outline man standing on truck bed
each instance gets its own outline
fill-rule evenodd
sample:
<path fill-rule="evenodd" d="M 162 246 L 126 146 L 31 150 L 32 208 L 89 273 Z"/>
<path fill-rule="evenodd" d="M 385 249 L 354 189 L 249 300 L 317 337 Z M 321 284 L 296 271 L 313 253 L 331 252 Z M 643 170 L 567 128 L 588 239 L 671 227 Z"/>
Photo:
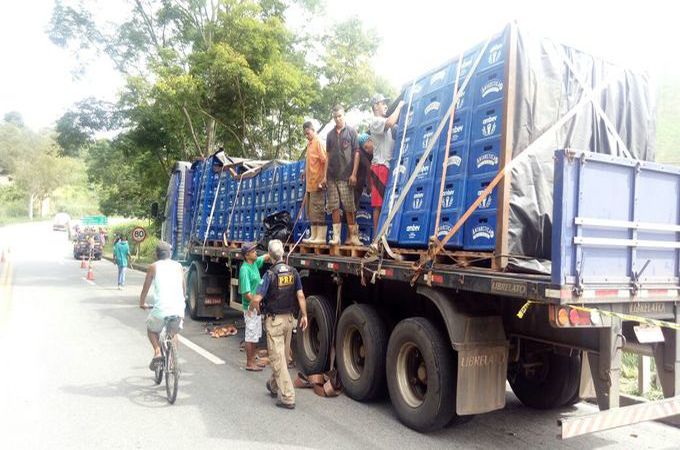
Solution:
<path fill-rule="evenodd" d="M 373 139 L 374 144 L 373 157 L 369 178 L 371 187 L 371 205 L 374 209 L 373 214 L 373 229 L 377 231 L 379 218 L 383 203 L 384 192 L 388 179 L 390 162 L 392 158 L 394 144 L 394 140 L 392 134 L 392 128 L 397 124 L 404 101 L 400 101 L 395 109 L 389 117 L 387 115 L 387 105 L 388 99 L 379 93 L 373 96 L 371 103 L 374 116 L 369 123 L 369 131 Z"/>
<path fill-rule="evenodd" d="M 335 128 L 328 133 L 326 139 L 326 149 L 328 157 L 326 168 L 327 194 L 327 208 L 332 211 L 333 229 L 333 236 L 329 244 L 334 245 L 340 245 L 342 227 L 340 209 L 341 203 L 347 219 L 348 229 L 347 245 L 362 245 L 358 237 L 358 227 L 355 220 L 355 208 L 353 194 L 351 187 L 356 183 L 356 177 L 352 177 L 353 163 L 354 158 L 360 157 L 355 152 L 359 149 L 356 130 L 345 123 L 344 108 L 337 104 L 332 111 L 333 118 L 336 124 Z"/>
<path fill-rule="evenodd" d="M 262 265 L 270 259 L 269 255 L 263 255 L 258 257 L 256 251 L 257 243 L 245 243 L 242 248 L 244 260 L 239 270 L 239 291 L 242 296 L 242 306 L 244 315 L 245 331 L 246 371 L 262 371 L 262 366 L 256 363 L 255 359 L 256 355 L 256 345 L 259 341 L 262 335 L 262 318 L 255 307 L 251 303 L 255 296 L 257 288 L 261 281 L 260 272 Z"/>
<path fill-rule="evenodd" d="M 274 264 L 265 274 L 252 302 L 253 306 L 264 313 L 266 317 L 265 321 L 267 333 L 268 352 L 273 376 L 266 382 L 266 387 L 273 396 L 279 395 L 276 406 L 293 410 L 295 406 L 295 390 L 288 369 L 286 358 L 285 343 L 292 333 L 294 321 L 294 312 L 297 304 L 300 310 L 299 324 L 302 330 L 307 329 L 307 321 L 306 302 L 302 287 L 301 279 L 296 269 L 284 263 L 283 258 L 284 251 L 282 242 L 278 240 L 270 240 L 268 248 L 269 255 Z"/>
<path fill-rule="evenodd" d="M 302 241 L 309 244 L 326 244 L 327 227 L 325 220 L 325 195 L 327 155 L 325 150 L 319 139 L 311 121 L 308 121 L 303 124 L 303 131 L 308 141 L 306 152 L 306 159 L 305 172 L 302 173 L 306 183 L 307 209 L 307 213 L 311 226 L 311 238 Z"/>

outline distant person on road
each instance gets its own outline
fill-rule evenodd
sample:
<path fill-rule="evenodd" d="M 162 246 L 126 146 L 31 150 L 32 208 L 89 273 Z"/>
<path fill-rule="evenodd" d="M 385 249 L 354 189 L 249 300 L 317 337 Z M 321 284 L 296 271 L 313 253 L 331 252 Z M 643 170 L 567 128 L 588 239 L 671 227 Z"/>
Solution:
<path fill-rule="evenodd" d="M 308 121 L 303 124 L 303 131 L 308 141 L 306 151 L 306 159 L 305 172 L 303 172 L 303 177 L 306 181 L 307 213 L 311 228 L 311 235 L 309 239 L 304 239 L 303 242 L 310 244 L 326 244 L 327 229 L 325 217 L 325 204 L 326 174 L 327 154 L 317 134 L 312 121 Z"/>
<path fill-rule="evenodd" d="M 160 346 L 159 335 L 164 325 L 165 318 L 172 316 L 184 317 L 185 303 L 185 291 L 184 274 L 181 264 L 171 259 L 172 247 L 168 243 L 161 241 L 156 248 L 156 255 L 157 261 L 149 265 L 139 301 L 139 307 L 143 309 L 151 309 L 146 321 L 148 337 L 154 351 L 154 356 L 149 366 L 150 370 L 155 370 L 156 364 L 161 364 L 163 360 Z M 146 304 L 146 299 L 149 289 L 153 286 L 154 301 L 152 305 Z M 180 321 L 180 330 L 182 325 Z"/>
<path fill-rule="evenodd" d="M 264 255 L 258 257 L 256 251 L 257 243 L 245 243 L 242 248 L 244 260 L 239 270 L 239 291 L 241 295 L 245 326 L 246 371 L 262 371 L 264 366 L 256 363 L 256 344 L 259 342 L 262 335 L 262 317 L 251 302 L 254 298 L 256 294 L 256 290 L 261 281 L 260 270 L 265 262 L 269 261 L 270 257 L 268 254 Z"/>
<path fill-rule="evenodd" d="M 122 236 L 118 242 L 114 246 L 114 251 L 113 249 L 115 263 L 118 267 L 118 289 L 122 290 L 125 285 L 126 277 L 126 270 L 129 264 L 130 252 L 128 241 L 126 236 Z"/>
<path fill-rule="evenodd" d="M 328 160 L 326 167 L 327 197 L 327 208 L 332 211 L 333 235 L 330 245 L 337 245 L 341 244 L 341 234 L 342 228 L 340 208 L 342 206 L 348 225 L 348 236 L 346 244 L 351 245 L 362 245 L 358 238 L 358 227 L 355 220 L 355 207 L 352 189 L 357 180 L 353 173 L 355 153 L 358 149 L 357 133 L 355 129 L 345 123 L 345 112 L 342 106 L 336 105 L 331 112 L 336 125 L 326 136 L 326 148 Z"/>
<path fill-rule="evenodd" d="M 272 375 L 265 385 L 272 396 L 278 396 L 276 406 L 288 409 L 295 409 L 295 392 L 286 361 L 286 339 L 290 339 L 295 318 L 296 303 L 300 310 L 299 325 L 304 332 L 308 324 L 307 317 L 306 302 L 302 287 L 301 279 L 296 269 L 284 263 L 283 258 L 284 251 L 282 242 L 278 240 L 270 240 L 268 247 L 269 255 L 274 264 L 265 274 L 252 302 L 253 307 L 265 315 L 268 350 L 272 371 Z"/>

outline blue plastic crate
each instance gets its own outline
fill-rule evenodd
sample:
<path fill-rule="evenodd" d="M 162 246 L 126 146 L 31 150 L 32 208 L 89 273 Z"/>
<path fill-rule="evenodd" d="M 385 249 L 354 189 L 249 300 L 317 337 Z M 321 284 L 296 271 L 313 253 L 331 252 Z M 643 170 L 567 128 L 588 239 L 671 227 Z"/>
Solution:
<path fill-rule="evenodd" d="M 441 204 L 442 211 L 447 211 L 458 210 L 464 207 L 466 199 L 465 195 L 466 183 L 465 178 L 461 176 L 453 176 L 451 177 L 446 177 L 444 183 L 444 188 L 442 193 Z M 432 198 L 433 210 L 435 210 L 439 201 L 440 177 L 435 182 L 432 194 Z"/>
<path fill-rule="evenodd" d="M 433 149 L 428 156 L 425 163 L 417 175 L 415 181 L 430 181 L 434 178 L 438 161 L 438 154 L 437 149 Z M 408 171 L 408 176 L 414 173 L 417 166 L 423 158 L 424 154 L 420 153 L 413 156 L 410 160 L 411 165 Z M 404 180 L 408 179 L 404 176 Z"/>
<path fill-rule="evenodd" d="M 401 150 L 401 155 L 407 155 L 411 154 L 415 152 L 414 146 L 415 142 L 413 138 L 415 131 L 409 128 L 404 135 L 402 131 L 398 130 L 394 148 L 393 153 L 394 156 L 398 155 Z M 402 137 L 403 139 L 403 147 L 402 144 Z"/>
<path fill-rule="evenodd" d="M 497 173 L 500 167 L 500 138 L 495 139 L 480 141 L 473 144 L 470 149 L 470 155 L 468 163 L 468 173 L 472 176 L 482 174 L 493 174 Z"/>
<path fill-rule="evenodd" d="M 411 213 L 422 213 L 426 211 L 429 212 L 432 204 L 433 180 L 417 181 L 413 183 L 406 197 L 403 211 Z"/>
<path fill-rule="evenodd" d="M 479 73 L 476 78 L 475 82 L 474 101 L 476 106 L 503 100 L 506 91 L 505 74 L 505 69 L 503 65 L 499 66 L 496 66 Z"/>
<path fill-rule="evenodd" d="M 495 249 L 496 235 L 496 219 L 497 215 L 495 210 L 486 212 L 475 212 L 468 218 L 465 224 L 463 249 L 468 250 L 479 250 L 486 251 Z"/>
<path fill-rule="evenodd" d="M 470 177 L 467 179 L 466 192 L 466 209 L 475 202 L 479 196 L 490 183 L 494 176 L 481 175 L 481 176 Z M 497 194 L 498 189 L 496 186 L 492 191 L 482 202 L 479 206 L 476 211 L 491 210 L 497 208 Z"/>
<path fill-rule="evenodd" d="M 293 236 L 296 243 L 304 233 L 303 240 L 311 237 L 310 223 L 306 221 L 299 221 L 294 228 L 294 234 Z"/>
<path fill-rule="evenodd" d="M 453 85 L 448 85 L 435 90 L 424 95 L 418 103 L 415 113 L 416 120 L 420 123 L 424 123 L 432 121 L 439 121 L 444 115 L 450 106 L 453 97 Z"/>
<path fill-rule="evenodd" d="M 403 207 L 397 211 L 397 213 L 391 222 L 385 236 L 389 243 L 397 243 L 399 234 L 399 226 L 403 209 Z M 389 206 L 392 201 L 392 186 L 388 186 L 388 190 L 386 188 L 383 206 L 379 219 L 379 224 L 378 229 L 380 230 L 387 219 Z M 395 201 L 399 197 L 401 190 L 401 186 L 396 187 L 394 197 Z"/>
<path fill-rule="evenodd" d="M 451 70 L 455 70 L 455 63 L 449 62 L 429 72 L 424 78 L 424 83 L 421 98 L 424 98 L 433 92 L 439 90 L 448 84 L 449 84 L 451 77 Z"/>
<path fill-rule="evenodd" d="M 292 164 L 286 164 L 281 166 L 281 179 L 282 183 L 287 184 L 290 178 L 291 178 L 291 174 Z"/>
<path fill-rule="evenodd" d="M 355 215 L 357 223 L 372 223 L 373 211 L 369 201 L 368 205 L 360 202 L 360 205 L 357 207 Z"/>
<path fill-rule="evenodd" d="M 415 124 L 416 126 L 418 120 L 416 112 L 419 108 L 420 100 L 416 99 L 412 99 L 409 107 L 408 101 L 409 101 L 407 96 L 403 98 L 406 103 L 400 114 L 396 129 L 397 132 L 400 136 L 403 132 L 405 125 L 408 130 L 412 130 Z"/>
<path fill-rule="evenodd" d="M 465 142 L 452 145 L 449 148 L 449 154 L 446 166 L 446 177 L 452 176 L 466 175 L 468 164 L 468 148 Z M 440 143 L 438 159 L 436 164 L 435 177 L 440 179 L 443 169 L 442 159 L 444 158 L 446 142 Z"/>
<path fill-rule="evenodd" d="M 399 230 L 398 245 L 405 247 L 426 247 L 429 239 L 429 225 L 431 213 L 430 211 L 426 211 L 422 212 L 407 212 L 403 213 L 400 221 Z"/>
<path fill-rule="evenodd" d="M 507 37 L 505 33 L 500 33 L 499 35 L 493 38 L 489 43 L 485 52 L 480 61 L 479 70 L 484 70 L 489 67 L 503 64 L 506 60 L 507 50 Z"/>
<path fill-rule="evenodd" d="M 427 148 L 436 131 L 439 122 L 428 122 L 430 123 L 421 124 L 416 131 L 416 140 L 414 146 L 409 145 L 409 152 L 403 152 L 403 154 L 415 154 L 424 152 Z M 445 140 L 446 130 L 444 129 L 440 135 L 440 139 Z"/>
<path fill-rule="evenodd" d="M 473 140 L 478 140 L 499 137 L 502 131 L 503 109 L 503 102 L 496 102 L 476 108 L 473 117 L 471 135 Z"/>
<path fill-rule="evenodd" d="M 368 246 L 372 242 L 373 234 L 373 228 L 372 223 L 358 223 L 358 234 L 359 239 L 364 245 Z"/>
<path fill-rule="evenodd" d="M 280 192 L 281 192 L 280 203 L 284 204 L 289 202 L 290 198 L 289 191 L 290 193 L 291 188 L 288 184 L 287 181 L 286 183 L 282 185 Z"/>
<path fill-rule="evenodd" d="M 436 218 L 436 211 L 432 213 L 430 220 L 430 235 L 435 235 L 438 239 L 442 240 L 453 227 L 461 216 L 460 210 L 444 211 L 443 209 L 441 212 L 439 225 L 436 233 L 434 233 L 434 226 Z M 445 246 L 445 248 L 460 248 L 463 246 L 464 234 L 464 227 L 461 227 L 450 239 Z"/>

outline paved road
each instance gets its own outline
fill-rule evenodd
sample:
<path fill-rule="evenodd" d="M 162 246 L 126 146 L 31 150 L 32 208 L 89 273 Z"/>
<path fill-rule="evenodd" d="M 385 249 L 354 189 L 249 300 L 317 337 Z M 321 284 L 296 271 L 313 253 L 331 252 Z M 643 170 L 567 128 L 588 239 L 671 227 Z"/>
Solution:
<path fill-rule="evenodd" d="M 544 412 L 524 408 L 508 389 L 506 409 L 477 417 L 468 424 L 423 436 L 399 424 L 387 400 L 362 405 L 347 398 L 323 399 L 308 391 L 298 391 L 296 411 L 277 409 L 263 387 L 268 373 L 250 373 L 243 370 L 244 355 L 238 351 L 239 337 L 212 339 L 204 333 L 205 324 L 187 320 L 184 336 L 225 363 L 217 364 L 184 345 L 180 348 L 183 373 L 177 403 L 171 407 L 165 400 L 163 387 L 154 385 L 147 365 L 152 353 L 144 331 L 145 313 L 135 307 L 144 274 L 131 272 L 126 290 L 115 290 L 115 267 L 107 261 L 95 262 L 95 283 L 85 281 L 85 272 L 70 256 L 70 247 L 63 232 L 52 232 L 48 223 L 0 228 L 0 245 L 11 245 L 9 264 L 0 265 L 0 282 L 11 274 L 11 286 L 0 286 L 0 449 L 41 448 L 193 448 L 208 449 L 229 446 L 241 448 L 497 448 L 679 448 L 680 430 L 658 423 L 647 423 L 565 441 L 557 440 L 556 418 L 596 411 L 592 405 L 583 404 L 560 411 Z"/>

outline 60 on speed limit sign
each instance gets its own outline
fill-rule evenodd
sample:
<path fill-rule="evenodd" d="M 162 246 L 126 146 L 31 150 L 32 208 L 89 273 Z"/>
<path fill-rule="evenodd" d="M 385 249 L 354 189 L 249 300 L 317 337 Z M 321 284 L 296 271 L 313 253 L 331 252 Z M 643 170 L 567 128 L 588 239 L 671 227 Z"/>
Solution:
<path fill-rule="evenodd" d="M 141 227 L 137 227 L 133 229 L 132 234 L 132 240 L 138 243 L 141 242 L 145 240 L 147 236 L 146 230 Z"/>

